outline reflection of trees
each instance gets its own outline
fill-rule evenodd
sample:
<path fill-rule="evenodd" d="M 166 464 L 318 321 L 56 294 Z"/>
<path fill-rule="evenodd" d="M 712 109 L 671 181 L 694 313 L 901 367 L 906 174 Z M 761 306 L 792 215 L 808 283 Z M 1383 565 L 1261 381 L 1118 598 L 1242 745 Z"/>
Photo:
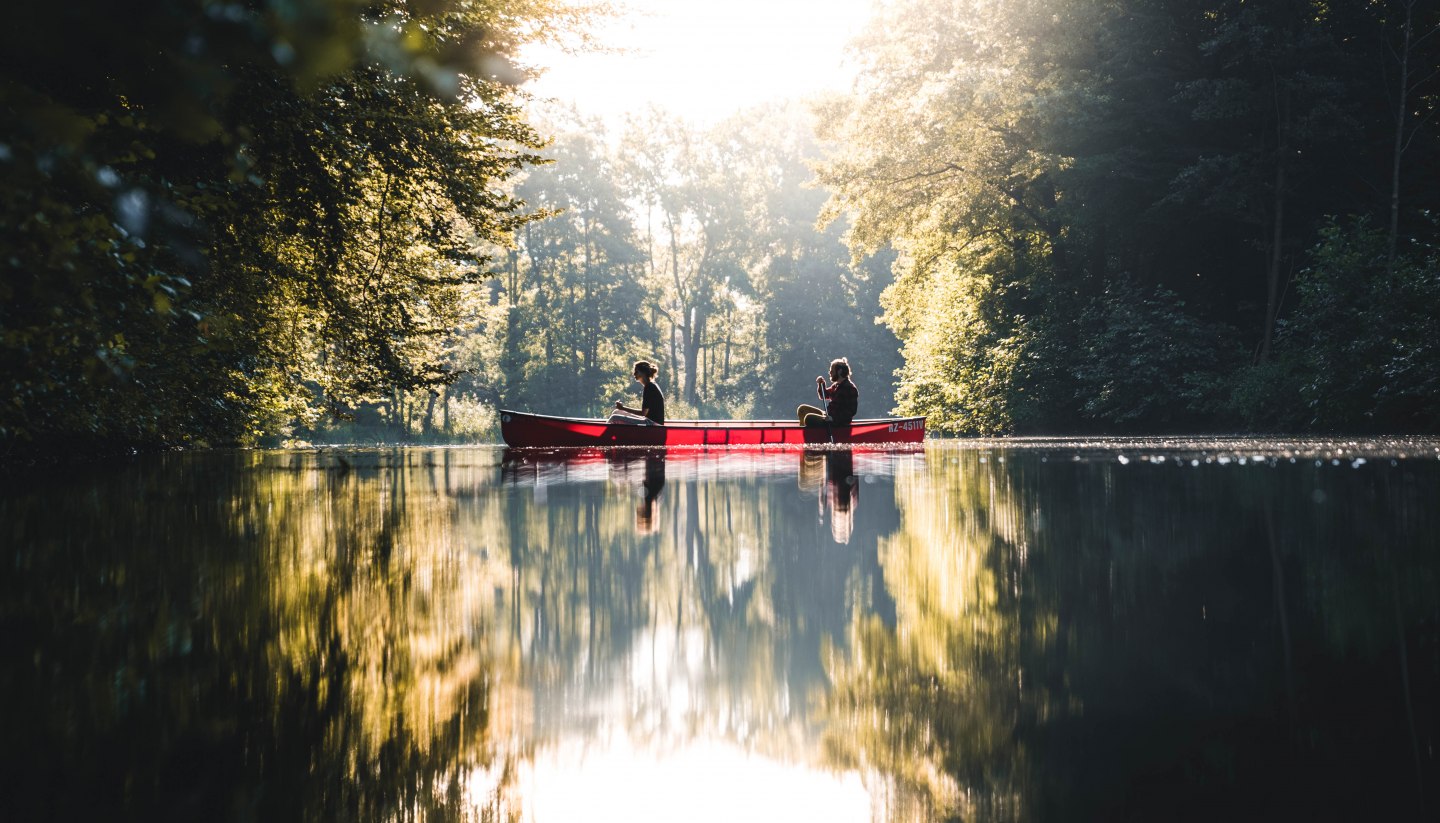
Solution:
<path fill-rule="evenodd" d="M 944 462 L 928 472 L 897 480 L 897 494 L 903 502 L 900 531 L 879 546 L 886 587 L 897 597 L 894 627 L 874 618 L 857 619 L 851 631 L 852 654 L 832 653 L 826 658 L 835 686 L 827 701 L 834 717 L 830 740 L 831 754 L 843 766 L 862 769 L 875 782 L 892 784 L 884 793 L 897 813 L 926 817 L 933 813 L 970 819 L 978 815 L 1005 817 L 1016 811 L 1025 754 L 1010 734 L 1020 714 L 1038 698 L 1015 682 L 1018 637 L 1013 595 L 1003 584 L 1007 570 L 992 565 L 994 558 L 1015 558 L 1023 547 L 1016 501 L 988 472 L 959 472 Z"/>
<path fill-rule="evenodd" d="M 644 505 L 656 477 L 643 454 L 630 461 L 612 458 L 603 468 L 620 493 L 600 495 L 583 483 L 547 484 L 542 473 L 532 488 L 504 498 L 506 537 L 517 578 L 504 596 L 514 620 L 509 637 L 533 686 L 542 736 L 600 721 L 611 701 L 624 697 L 635 709 L 635 734 L 662 737 L 686 734 L 697 724 L 723 725 L 723 714 L 701 710 L 729 693 L 735 706 L 752 696 L 766 703 L 775 676 L 764 656 L 753 653 L 772 644 L 768 628 L 770 607 L 756 577 L 761 565 L 756 529 L 768 518 L 769 497 L 760 486 L 734 494 L 718 494 L 715 485 L 697 477 L 698 467 L 667 468 L 665 492 L 649 501 L 656 529 L 648 533 L 634 529 L 636 505 Z M 496 521 L 492 515 L 476 512 L 476 521 Z M 562 462 L 549 470 L 567 471 Z"/>
<path fill-rule="evenodd" d="M 1007 459 L 931 445 L 929 455 L 864 465 L 865 453 L 850 454 L 850 476 L 891 472 L 896 486 L 868 484 L 846 544 L 815 511 L 837 506 L 847 460 L 788 451 L 727 461 L 726 454 L 666 455 L 663 493 L 647 453 L 497 466 L 488 450 L 170 456 L 115 470 L 73 495 L 60 480 L 32 479 L 0 496 L 7 571 L 0 579 L 0 695 L 6 747 L 0 781 L 17 819 L 94 816 L 195 819 L 233 808 L 235 816 L 366 819 L 518 816 L 517 766 L 551 739 L 619 732 L 655 750 L 709 736 L 789 759 L 818 757 L 812 739 L 826 725 L 830 763 L 861 769 L 881 805 L 897 819 L 955 817 L 980 819 L 1249 817 L 1241 798 L 1275 799 L 1314 818 L 1364 817 L 1357 785 L 1395 818 L 1414 811 L 1436 790 L 1435 735 L 1440 662 L 1432 619 L 1439 585 L 1435 467 L 1210 467 Z M 636 510 L 651 495 L 654 530 L 636 530 Z"/>
<path fill-rule="evenodd" d="M 975 451 L 932 450 L 925 475 L 897 482 L 902 528 L 879 549 L 886 587 L 895 599 L 895 624 L 861 617 L 852 625 L 850 646 L 826 657 L 835 686 L 826 702 L 832 721 L 830 753 L 836 763 L 861 768 L 896 819 L 1208 819 L 1281 815 L 1321 819 L 1404 818 L 1420 814 L 1440 781 L 1433 755 L 1440 648 L 1429 629 L 1440 584 L 1434 538 L 1437 512 L 1416 502 L 1434 498 L 1438 481 L 1431 466 L 1388 474 L 1344 467 L 1120 465 L 1110 461 L 987 460 Z"/>
<path fill-rule="evenodd" d="M 737 455 L 738 474 L 728 473 L 725 454 L 666 457 L 664 492 L 653 500 L 655 531 L 636 530 L 631 519 L 654 485 L 647 454 L 621 452 L 593 460 L 550 458 L 504 468 L 515 492 L 482 505 L 504 505 L 504 516 L 476 511 L 473 522 L 505 522 L 506 532 L 495 540 L 512 548 L 516 579 L 498 596 L 513 619 L 507 641 L 534 691 L 541 736 L 593 727 L 615 716 L 614 705 L 626 705 L 627 734 L 662 745 L 700 734 L 725 736 L 745 746 L 808 757 L 803 740 L 814 731 L 808 706 L 825 681 L 819 653 L 823 637 L 843 632 L 852 610 L 870 608 L 876 573 L 874 550 L 877 534 L 889 531 L 894 506 L 876 505 L 870 519 L 858 521 L 850 546 L 838 546 L 812 513 L 815 499 L 795 492 L 792 479 L 801 454 L 785 451 L 780 458 Z M 782 460 L 784 472 L 769 479 L 753 471 L 768 458 Z M 593 483 L 607 483 L 610 493 L 597 495 Z"/>
<path fill-rule="evenodd" d="M 322 455 L 167 456 L 159 466 L 119 469 L 84 496 L 55 495 L 59 483 L 45 483 L 31 493 L 0 499 L 4 521 L 16 537 L 18 569 L 3 580 L 4 631 L 8 663 L 0 681 L 7 704 L 35 709 L 6 719 L 5 796 L 18 818 L 203 819 L 221 815 L 273 819 L 436 819 L 500 815 L 508 772 L 486 743 L 493 674 L 473 639 L 481 616 L 466 583 L 468 560 L 458 548 L 442 486 L 452 473 L 396 452 L 338 458 Z"/>

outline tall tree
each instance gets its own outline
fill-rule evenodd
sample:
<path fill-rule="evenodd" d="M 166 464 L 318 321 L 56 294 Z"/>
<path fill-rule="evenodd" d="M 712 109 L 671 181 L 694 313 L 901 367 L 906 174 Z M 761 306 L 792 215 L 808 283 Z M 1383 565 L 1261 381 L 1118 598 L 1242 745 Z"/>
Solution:
<path fill-rule="evenodd" d="M 510 309 L 507 337 L 509 383 L 504 401 L 577 414 L 595 414 L 606 398 L 626 389 L 629 364 L 654 336 L 646 309 L 649 300 L 643 287 L 643 259 L 613 153 L 599 124 L 568 115 L 554 122 L 559 135 L 546 154 L 551 163 L 531 170 L 517 188 L 517 196 L 554 217 L 527 225 L 521 234 L 514 275 L 505 281 L 505 298 Z"/>
<path fill-rule="evenodd" d="M 525 40 L 550 36 L 585 13 L 549 0 L 495 7 L 453 0 L 435 2 L 314 0 L 217 5 L 196 0 L 163 0 L 138 10 L 88 2 L 27 6 L 0 33 L 1 161 L 7 166 L 0 198 L 5 245 L 0 356 L 9 401 L 0 412 L 0 436 L 8 445 L 85 438 L 127 443 L 243 440 L 316 408 L 450 380 L 428 342 L 449 327 L 455 295 L 479 278 L 474 239 L 502 245 L 521 217 L 502 182 L 529 161 L 538 138 L 521 117 L 506 56 Z"/>
<path fill-rule="evenodd" d="M 885 294 L 886 319 L 904 345 L 906 364 L 897 396 L 902 410 L 928 414 L 941 430 L 976 432 L 1218 424 L 1263 377 L 1243 364 L 1246 348 L 1261 364 L 1271 359 L 1290 281 L 1328 216 L 1376 208 L 1365 186 L 1392 191 L 1394 147 L 1371 145 L 1376 110 L 1358 72 L 1375 54 L 1354 35 L 1364 10 L 1307 0 L 1260 4 L 1225 0 L 1028 0 L 1000 5 L 980 2 L 917 3 L 889 3 L 856 46 L 862 68 L 854 92 L 824 107 L 821 132 L 836 145 L 819 176 L 831 193 L 827 216 L 849 216 L 852 251 L 896 250 L 895 283 Z M 1431 99 L 1422 90 L 1414 100 L 1428 113 Z"/>
<path fill-rule="evenodd" d="M 1354 124 L 1353 116 L 1346 110 L 1342 55 L 1320 9 L 1309 0 L 1259 4 L 1238 2 L 1216 4 L 1210 37 L 1200 48 L 1212 62 L 1213 73 L 1189 82 L 1185 91 L 1194 102 L 1193 118 L 1226 126 L 1181 175 L 1184 182 L 1181 196 L 1194 197 L 1198 186 L 1206 199 L 1232 198 L 1225 206 L 1237 210 L 1239 217 L 1257 231 L 1257 244 L 1264 248 L 1264 310 L 1257 355 L 1262 361 L 1270 357 L 1282 293 L 1294 264 L 1295 238 L 1316 215 L 1302 215 L 1298 221 L 1293 213 L 1297 201 L 1303 203 L 1314 194 L 1305 187 L 1320 182 L 1307 165 Z"/>
<path fill-rule="evenodd" d="M 822 113 L 821 136 L 839 146 L 820 172 L 820 180 L 833 191 L 826 217 L 851 216 L 848 238 L 859 255 L 893 246 L 898 252 L 895 284 L 888 293 L 886 320 L 905 344 L 907 365 L 898 392 L 900 410 L 932 414 L 939 428 L 1001 430 L 1013 425 L 1011 387 L 1024 382 L 1026 318 L 1036 316 L 1047 283 L 1074 280 L 1078 264 L 1060 216 L 1056 176 L 1065 162 L 1035 138 L 1047 66 L 1029 60 L 1036 43 L 1050 37 L 1078 37 L 1040 1 L 1007 5 L 1003 13 L 987 4 L 967 2 L 939 4 L 912 2 L 888 6 L 858 45 L 864 61 L 856 95 L 830 103 Z"/>
<path fill-rule="evenodd" d="M 690 404 L 700 404 L 701 357 L 708 344 L 709 325 L 731 285 L 740 284 L 748 229 L 735 187 L 741 161 L 727 146 L 708 140 L 702 132 L 663 112 L 653 110 L 628 123 L 622 143 L 631 188 L 642 205 L 655 285 L 663 290 L 655 308 L 669 326 L 680 347 L 675 360 L 682 377 L 680 398 Z"/>
<path fill-rule="evenodd" d="M 1437 82 L 1440 78 L 1440 69 L 1435 66 L 1440 40 L 1440 10 L 1430 4 L 1422 4 L 1417 0 L 1393 0 L 1366 4 L 1376 17 L 1388 42 L 1390 62 L 1390 101 L 1393 117 L 1389 188 L 1389 203 L 1387 249 L 1387 265 L 1394 267 L 1399 239 L 1403 160 L 1413 142 L 1440 108 L 1437 104 Z"/>
<path fill-rule="evenodd" d="M 776 417 L 790 417 L 799 402 L 812 402 L 813 378 L 825 372 L 829 359 L 847 355 L 862 391 L 861 416 L 884 416 L 894 404 L 892 382 L 900 365 L 898 341 L 888 329 L 878 324 L 880 292 L 889 281 L 888 254 L 852 261 L 838 221 L 823 230 L 815 225 L 826 199 L 810 166 L 823 156 L 814 134 L 814 119 L 805 106 L 794 103 L 759 108 L 741 113 L 718 127 L 716 137 L 742 155 L 743 173 L 738 190 L 742 193 L 751 246 L 745 255 L 763 323 L 763 356 L 754 359 L 764 366 L 753 377 L 759 385 L 755 413 Z"/>

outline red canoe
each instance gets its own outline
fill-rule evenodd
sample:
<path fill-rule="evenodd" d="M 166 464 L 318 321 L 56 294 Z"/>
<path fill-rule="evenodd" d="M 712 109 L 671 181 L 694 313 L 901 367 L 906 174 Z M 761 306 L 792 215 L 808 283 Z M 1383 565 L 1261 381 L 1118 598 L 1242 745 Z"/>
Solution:
<path fill-rule="evenodd" d="M 502 410 L 500 414 L 502 436 L 507 445 L 517 447 L 670 446 L 733 446 L 826 444 L 889 444 L 918 443 L 924 440 L 924 417 L 857 420 L 848 425 L 802 427 L 793 421 L 775 420 L 671 420 L 665 426 L 613 425 L 602 419 L 568 418 Z"/>

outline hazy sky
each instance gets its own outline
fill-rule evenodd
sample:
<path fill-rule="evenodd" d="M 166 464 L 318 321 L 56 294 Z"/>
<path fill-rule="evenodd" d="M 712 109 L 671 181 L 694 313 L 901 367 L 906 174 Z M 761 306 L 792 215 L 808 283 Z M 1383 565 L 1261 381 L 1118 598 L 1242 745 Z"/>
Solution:
<path fill-rule="evenodd" d="M 844 45 L 860 31 L 870 12 L 871 0 L 616 0 L 627 12 L 598 31 L 600 42 L 626 53 L 566 55 L 550 49 L 527 51 L 527 59 L 551 67 L 544 77 L 525 86 L 534 94 L 574 104 L 584 112 L 614 118 L 653 102 L 696 122 L 711 123 L 745 106 L 822 90 L 848 87 L 848 71 L 842 66 Z"/>

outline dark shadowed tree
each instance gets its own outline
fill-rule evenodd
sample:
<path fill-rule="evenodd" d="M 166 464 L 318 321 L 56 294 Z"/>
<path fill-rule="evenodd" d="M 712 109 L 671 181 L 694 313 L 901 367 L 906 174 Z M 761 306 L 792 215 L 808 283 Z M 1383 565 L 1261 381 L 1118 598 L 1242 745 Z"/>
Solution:
<path fill-rule="evenodd" d="M 496 7 L 460 2 L 313 0 L 224 4 L 163 0 L 134 9 L 87 2 L 28 6 L 11 17 L 0 36 L 1 163 L 0 226 L 4 238 L 0 354 L 7 401 L 0 410 L 0 437 L 9 447 L 77 438 L 118 444 L 245 441 L 292 421 L 399 391 L 442 385 L 451 379 L 433 343 L 451 327 L 456 299 L 478 279 L 481 244 L 504 244 L 522 216 L 503 186 L 540 141 L 515 108 L 513 83 L 524 77 L 505 60 L 521 42 L 553 35 L 586 14 L 546 0 Z"/>

